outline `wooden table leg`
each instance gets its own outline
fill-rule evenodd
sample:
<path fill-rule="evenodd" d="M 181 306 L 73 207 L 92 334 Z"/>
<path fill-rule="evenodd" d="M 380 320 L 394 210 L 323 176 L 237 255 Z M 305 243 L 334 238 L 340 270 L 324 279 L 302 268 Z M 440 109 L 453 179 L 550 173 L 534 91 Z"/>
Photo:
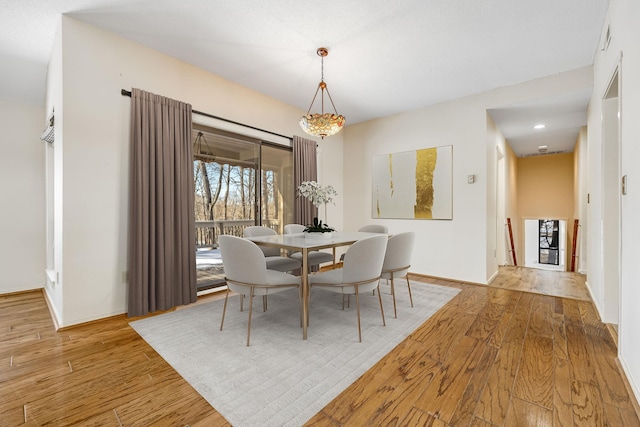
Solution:
<path fill-rule="evenodd" d="M 306 248 L 302 248 L 302 264 L 301 271 L 302 299 L 302 309 L 303 339 L 306 340 L 307 338 L 308 314 L 309 291 L 308 278 L 308 254 L 309 250 Z"/>

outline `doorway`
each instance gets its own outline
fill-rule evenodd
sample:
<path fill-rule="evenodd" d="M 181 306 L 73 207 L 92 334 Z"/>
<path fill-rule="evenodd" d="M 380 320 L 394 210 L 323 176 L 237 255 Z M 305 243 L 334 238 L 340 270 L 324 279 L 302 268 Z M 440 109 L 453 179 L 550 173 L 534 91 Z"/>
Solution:
<path fill-rule="evenodd" d="M 560 262 L 559 237 L 559 220 L 552 220 L 540 219 L 538 229 L 539 233 L 538 256 L 538 262 L 541 264 L 558 266 Z"/>
<path fill-rule="evenodd" d="M 552 219 L 525 219 L 525 251 L 524 255 L 525 267 L 556 271 L 566 271 L 566 245 L 567 239 L 566 220 Z"/>
<path fill-rule="evenodd" d="M 602 208 L 602 255 L 604 298 L 604 309 L 603 322 L 617 325 L 619 321 L 619 306 L 621 243 L 621 204 L 619 182 L 620 184 L 620 114 L 619 81 L 618 69 L 616 69 L 602 101 L 602 127 L 603 131 L 602 154 L 603 199 Z"/>
<path fill-rule="evenodd" d="M 194 124 L 192 132 L 194 159 L 194 181 L 195 187 L 194 208 L 196 231 L 196 258 L 197 286 L 200 291 L 225 285 L 224 270 L 218 246 L 218 238 L 221 234 L 242 237 L 246 227 L 258 225 L 269 227 L 282 234 L 284 225 L 293 221 L 293 157 L 291 148 L 229 132 Z"/>

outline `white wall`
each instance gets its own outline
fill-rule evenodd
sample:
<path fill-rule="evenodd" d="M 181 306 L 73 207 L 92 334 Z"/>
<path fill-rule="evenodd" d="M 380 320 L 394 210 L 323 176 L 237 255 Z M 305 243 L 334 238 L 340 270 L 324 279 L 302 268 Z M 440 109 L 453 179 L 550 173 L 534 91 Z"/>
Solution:
<path fill-rule="evenodd" d="M 44 174 L 45 166 L 44 155 L 46 143 L 39 138 L 46 125 L 46 117 L 42 107 L 23 104 L 7 100 L 0 99 L 0 145 L 2 153 L 0 157 L 0 199 L 2 203 L 0 210 L 0 294 L 42 288 L 44 284 L 45 270 Z"/>
<path fill-rule="evenodd" d="M 637 327 L 640 322 L 640 310 L 636 309 L 640 298 L 640 264 L 638 258 L 640 251 L 640 220 L 640 175 L 637 164 L 640 157 L 640 120 L 640 43 L 640 28 L 637 24 L 640 20 L 640 3 L 636 0 L 611 0 L 603 31 L 610 25 L 612 37 L 608 50 L 597 50 L 594 66 L 594 89 L 589 111 L 588 128 L 588 155 L 589 175 L 588 190 L 591 198 L 588 209 L 588 284 L 602 318 L 605 304 L 605 285 L 603 281 L 601 221 L 603 217 L 602 194 L 603 177 L 600 158 L 602 151 L 602 99 L 616 66 L 620 65 L 621 90 L 621 175 L 628 176 L 628 194 L 621 199 L 622 238 L 621 245 L 621 273 L 619 327 L 619 358 L 636 396 L 640 398 L 640 334 Z M 599 48 L 603 47 L 602 40 Z"/>
<path fill-rule="evenodd" d="M 349 126 L 345 131 L 344 170 L 344 206 L 349 215 L 345 219 L 345 229 L 355 230 L 361 225 L 374 222 L 387 225 L 390 233 L 395 234 L 406 231 L 415 231 L 417 235 L 413 259 L 411 263 L 413 272 L 444 277 L 457 277 L 464 281 L 486 282 L 484 262 L 486 242 L 485 222 L 486 214 L 486 164 L 485 139 L 486 119 L 484 114 L 474 114 L 474 103 L 463 100 L 368 122 Z M 432 147 L 453 144 L 453 220 L 409 220 L 371 219 L 372 186 L 371 169 L 373 156 Z M 478 182 L 471 185 L 466 183 L 467 174 L 477 174 Z M 466 124 L 451 132 L 456 117 Z"/>
<path fill-rule="evenodd" d="M 497 159 L 496 168 L 496 245 L 497 252 L 496 257 L 497 265 L 504 265 L 508 264 L 510 256 L 510 245 L 506 220 L 507 216 L 507 208 L 509 197 L 507 181 L 508 177 L 508 169 L 510 160 L 506 148 L 507 145 L 504 137 L 489 114 L 487 114 L 488 126 L 488 135 L 494 127 L 495 129 L 495 143 L 496 149 L 495 154 Z"/>
<path fill-rule="evenodd" d="M 56 53 L 62 58 L 60 81 L 50 81 L 49 86 L 62 88 L 62 96 L 50 95 L 57 110 L 64 112 L 60 130 L 60 145 L 56 147 L 56 176 L 61 177 L 61 191 L 55 193 L 56 201 L 61 207 L 56 229 L 56 250 L 61 242 L 59 273 L 61 280 L 57 287 L 62 290 L 62 297 L 55 302 L 60 326 L 66 326 L 126 312 L 127 285 L 123 280 L 127 267 L 127 231 L 130 98 L 121 95 L 120 90 L 135 87 L 190 103 L 197 110 L 286 135 L 303 135 L 297 120 L 304 112 L 167 56 L 71 18 L 63 16 Z M 325 184 L 332 184 L 340 191 L 342 187 L 342 176 L 334 171 L 341 166 L 341 134 L 331 137 L 331 143 L 321 142 L 322 156 L 332 161 L 322 161 L 325 169 L 320 172 Z M 343 216 L 339 206 L 332 206 L 329 215 L 337 219 Z"/>
<path fill-rule="evenodd" d="M 588 172 L 589 174 L 588 164 L 587 127 L 585 126 L 580 130 L 573 153 L 577 155 L 574 170 L 576 174 L 574 183 L 576 190 L 574 196 L 574 218 L 579 220 L 578 238 L 576 252 L 577 259 L 576 260 L 575 270 L 581 274 L 587 274 L 588 254 L 587 218 L 588 206 Z"/>
<path fill-rule="evenodd" d="M 499 228 L 501 238 L 503 230 L 498 224 L 502 217 L 504 217 L 504 207 L 503 203 L 504 195 L 504 183 L 499 181 L 499 174 L 503 177 L 504 167 L 504 162 L 498 159 L 498 151 L 504 156 L 504 149 L 505 141 L 504 137 L 489 113 L 485 111 L 486 129 L 486 139 L 487 177 L 486 189 L 488 198 L 487 204 L 486 227 L 487 233 L 486 252 L 486 269 L 487 275 L 485 283 L 489 283 L 498 275 L 498 264 Z M 500 202 L 502 206 L 498 206 Z"/>
<path fill-rule="evenodd" d="M 62 103 L 62 33 L 60 29 L 56 34 L 47 74 L 45 97 L 45 113 L 55 112 L 54 143 L 46 147 L 45 189 L 46 195 L 46 204 L 44 213 L 46 225 L 46 268 L 53 273 L 54 280 L 45 280 L 45 291 L 54 315 L 54 320 L 58 325 L 62 318 L 63 296 L 62 287 L 58 285 L 63 279 L 62 257 L 63 239 L 62 209 L 63 172 L 62 154 L 64 145 L 63 134 L 64 113 Z"/>
<path fill-rule="evenodd" d="M 323 185 L 332 185 L 338 193 L 332 204 L 327 205 L 327 212 L 328 222 L 330 226 L 338 230 L 345 230 L 343 218 L 344 207 L 343 168 L 343 148 L 344 144 L 343 135 L 344 129 L 342 132 L 318 143 L 318 181 Z M 318 214 L 324 215 L 323 211 Z"/>
<path fill-rule="evenodd" d="M 520 216 L 518 208 L 518 172 L 517 157 L 509 145 L 505 144 L 504 174 L 505 178 L 505 190 L 504 205 L 505 211 L 504 213 L 505 223 L 507 218 L 511 219 L 512 235 L 514 242 L 514 247 L 516 252 L 515 256 L 516 260 L 522 263 L 522 253 L 519 253 L 517 248 L 520 248 Z M 511 243 L 508 233 L 508 229 L 505 224 L 506 265 L 514 265 L 514 255 L 511 249 Z"/>
<path fill-rule="evenodd" d="M 524 251 L 522 258 L 522 265 L 529 267 L 537 267 L 539 256 L 539 243 L 537 240 L 539 236 L 539 224 L 537 219 L 524 219 L 524 234 L 525 238 L 523 243 Z"/>
<path fill-rule="evenodd" d="M 422 109 L 350 126 L 345 129 L 344 170 L 344 211 L 350 214 L 344 218 L 344 229 L 356 230 L 362 224 L 375 222 L 387 225 L 391 234 L 412 230 L 417 233 L 416 248 L 412 262 L 412 272 L 478 283 L 487 283 L 497 271 L 497 262 L 493 252 L 496 247 L 496 145 L 501 140 L 495 131 L 490 132 L 486 110 L 537 98 L 591 87 L 593 76 L 591 66 L 580 69 L 547 77 Z M 372 156 L 453 144 L 453 221 L 371 219 L 371 168 Z M 467 184 L 467 177 L 470 173 L 477 176 L 476 184 Z"/>

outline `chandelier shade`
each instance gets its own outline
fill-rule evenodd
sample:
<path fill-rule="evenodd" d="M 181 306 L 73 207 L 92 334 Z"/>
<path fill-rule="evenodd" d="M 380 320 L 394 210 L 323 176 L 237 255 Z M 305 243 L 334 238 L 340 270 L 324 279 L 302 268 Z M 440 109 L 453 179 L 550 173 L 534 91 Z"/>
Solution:
<path fill-rule="evenodd" d="M 299 123 L 304 132 L 310 135 L 322 138 L 336 134 L 344 127 L 346 120 L 344 116 L 338 114 L 328 89 L 327 85 L 324 81 L 324 71 L 323 69 L 324 59 L 328 54 L 328 48 L 321 47 L 317 49 L 317 53 L 321 58 L 321 80 L 315 93 L 307 113 L 300 118 Z M 321 94 L 321 113 L 311 113 L 311 109 L 317 97 L 319 90 Z M 335 113 L 324 113 L 324 98 L 325 90 Z"/>
<path fill-rule="evenodd" d="M 328 113 L 321 114 L 316 113 L 302 116 L 299 122 L 301 127 L 306 133 L 323 138 L 326 136 L 331 136 L 339 132 L 344 125 L 346 120 L 344 116 Z"/>

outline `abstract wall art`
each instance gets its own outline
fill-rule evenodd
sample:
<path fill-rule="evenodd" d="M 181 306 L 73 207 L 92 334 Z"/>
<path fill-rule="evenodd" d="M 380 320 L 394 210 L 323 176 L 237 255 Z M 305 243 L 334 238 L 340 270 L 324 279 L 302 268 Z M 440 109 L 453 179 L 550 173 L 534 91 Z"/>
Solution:
<path fill-rule="evenodd" d="M 372 170 L 373 174 L 372 193 L 372 218 L 419 219 L 433 219 L 452 220 L 452 173 L 453 147 L 450 145 L 374 156 Z"/>

